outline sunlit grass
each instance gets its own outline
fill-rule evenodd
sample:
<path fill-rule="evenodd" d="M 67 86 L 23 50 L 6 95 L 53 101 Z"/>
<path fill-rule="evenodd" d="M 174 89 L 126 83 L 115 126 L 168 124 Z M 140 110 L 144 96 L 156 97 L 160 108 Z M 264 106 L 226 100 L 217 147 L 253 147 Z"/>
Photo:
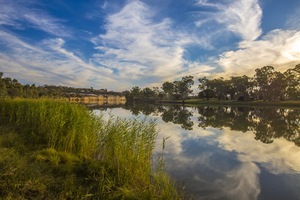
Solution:
<path fill-rule="evenodd" d="M 45 100 L 6 99 L 0 101 L 0 199 L 132 199 L 178 199 L 183 198 L 175 188 L 175 183 L 170 180 L 163 168 L 152 170 L 152 154 L 157 134 L 155 127 L 155 122 L 152 122 L 114 118 L 105 121 L 100 117 L 95 115 L 83 106 L 63 101 Z"/>
<path fill-rule="evenodd" d="M 7 99 L 0 101 L 1 124 L 7 125 L 8 124 L 13 126 L 26 135 L 25 139 L 32 143 L 43 145 L 50 148 L 54 148 L 59 150 L 77 154 L 82 157 L 88 157 L 95 153 L 96 147 L 98 145 L 97 141 L 99 128 L 101 125 L 100 121 L 81 105 L 74 104 L 64 101 L 57 101 L 44 99 L 44 100 Z"/>

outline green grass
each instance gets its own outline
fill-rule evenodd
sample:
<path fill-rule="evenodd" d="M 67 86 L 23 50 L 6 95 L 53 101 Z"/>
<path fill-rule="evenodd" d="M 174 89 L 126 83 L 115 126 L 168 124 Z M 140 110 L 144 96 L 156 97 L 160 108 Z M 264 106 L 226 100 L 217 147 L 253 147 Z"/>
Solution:
<path fill-rule="evenodd" d="M 64 101 L 57 101 L 44 99 L 44 100 L 7 99 L 0 101 L 0 113 L 1 125 L 10 125 L 15 127 L 18 131 L 24 135 L 24 139 L 30 143 L 34 143 L 37 145 L 42 145 L 62 151 L 65 151 L 76 154 L 82 157 L 89 157 L 95 153 L 96 147 L 98 144 L 97 140 L 99 127 L 101 126 L 101 122 L 96 117 L 91 115 L 89 111 L 82 106 Z"/>
<path fill-rule="evenodd" d="M 183 195 L 176 190 L 176 184 L 170 180 L 162 167 L 153 171 L 152 154 L 157 134 L 154 122 L 122 119 L 118 118 L 105 121 L 100 117 L 95 115 L 83 106 L 63 101 L 45 100 L 5 99 L 0 101 L 0 199 L 183 199 Z"/>

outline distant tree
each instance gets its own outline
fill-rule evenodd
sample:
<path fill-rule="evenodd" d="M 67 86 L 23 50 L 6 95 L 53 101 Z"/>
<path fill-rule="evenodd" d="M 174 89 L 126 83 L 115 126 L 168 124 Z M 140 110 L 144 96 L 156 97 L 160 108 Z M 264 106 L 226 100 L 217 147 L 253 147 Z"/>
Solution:
<path fill-rule="evenodd" d="M 141 99 L 141 88 L 137 86 L 136 86 L 132 88 L 130 92 L 130 99 L 133 100 Z"/>
<path fill-rule="evenodd" d="M 148 100 L 154 99 L 155 97 L 155 93 L 151 88 L 147 87 L 143 89 L 141 93 L 143 99 Z"/>
<path fill-rule="evenodd" d="M 300 64 L 299 64 L 294 67 L 295 68 L 289 69 L 284 73 L 285 77 L 286 87 L 286 93 L 287 97 L 291 99 L 298 100 L 300 99 Z"/>
<path fill-rule="evenodd" d="M 218 99 L 218 100 L 222 100 L 226 99 L 227 89 L 228 91 L 227 86 L 227 84 L 223 77 L 219 77 L 221 78 L 214 79 L 209 81 L 209 87 L 213 90 L 214 90 Z"/>
<path fill-rule="evenodd" d="M 190 88 L 194 85 L 193 76 L 184 76 L 180 81 L 176 81 L 174 82 L 175 88 L 175 93 L 177 93 L 180 97 L 184 104 L 185 99 L 188 97 L 189 93 L 190 94 L 194 91 Z"/>
<path fill-rule="evenodd" d="M 164 92 L 162 90 L 161 91 L 159 87 L 153 87 L 153 89 L 152 89 L 154 93 L 154 98 L 157 99 L 163 99 L 164 95 Z"/>
<path fill-rule="evenodd" d="M 253 87 L 253 83 L 249 77 L 245 75 L 241 76 L 231 77 L 230 81 L 233 89 L 234 90 L 234 94 L 236 99 L 249 100 L 251 92 L 252 92 Z"/>
<path fill-rule="evenodd" d="M 3 74 L 4 73 L 0 72 L 0 98 L 3 98 L 7 96 L 8 95 L 6 85 L 4 81 L 2 79 Z"/>
<path fill-rule="evenodd" d="M 163 82 L 162 89 L 166 98 L 169 98 L 173 96 L 175 90 L 175 86 L 174 83 L 170 82 L 165 82 L 164 84 Z"/>
<path fill-rule="evenodd" d="M 208 100 L 211 98 L 215 97 L 215 92 L 211 89 L 210 80 L 205 77 L 198 79 L 199 83 L 198 88 L 201 90 L 198 95 L 199 98 L 206 98 Z"/>
<path fill-rule="evenodd" d="M 285 79 L 283 74 L 274 70 L 274 67 L 270 66 L 265 66 L 263 67 L 255 70 L 256 73 L 254 78 L 256 86 L 258 90 L 259 94 L 262 98 L 264 100 L 275 100 L 282 97 L 283 94 L 285 90 Z"/>

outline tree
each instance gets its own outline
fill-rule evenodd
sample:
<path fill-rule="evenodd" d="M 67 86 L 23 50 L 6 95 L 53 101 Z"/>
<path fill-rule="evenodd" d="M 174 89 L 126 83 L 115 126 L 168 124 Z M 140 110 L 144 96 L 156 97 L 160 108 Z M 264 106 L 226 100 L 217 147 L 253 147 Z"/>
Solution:
<path fill-rule="evenodd" d="M 206 98 L 208 100 L 213 97 L 215 96 L 215 92 L 211 89 L 210 84 L 210 80 L 205 77 L 198 79 L 199 83 L 198 88 L 201 90 L 198 95 L 199 98 Z"/>
<path fill-rule="evenodd" d="M 279 99 L 283 100 L 284 99 L 284 95 L 286 90 L 286 83 L 284 74 L 280 72 L 274 72 L 273 76 L 272 77 L 268 92 L 268 99 L 271 100 L 276 101 L 274 100 Z"/>
<path fill-rule="evenodd" d="M 174 83 L 170 82 L 165 82 L 164 84 L 163 82 L 162 89 L 163 91 L 165 96 L 167 99 L 173 96 L 175 88 L 175 87 Z"/>
<path fill-rule="evenodd" d="M 214 79 L 209 81 L 209 87 L 213 90 L 214 90 L 218 99 L 219 100 L 226 99 L 226 93 L 227 95 L 226 91 L 228 90 L 226 84 L 227 86 L 227 84 L 224 79 L 223 77 L 219 77 L 221 78 Z"/>
<path fill-rule="evenodd" d="M 135 88 L 134 86 L 130 92 L 130 99 L 132 100 L 136 100 L 141 98 L 141 88 L 137 86 L 135 86 Z"/>
<path fill-rule="evenodd" d="M 255 70 L 256 74 L 255 75 L 255 81 L 259 94 L 262 98 L 264 100 L 275 100 L 282 97 L 286 88 L 285 79 L 283 74 L 274 70 L 274 67 L 270 66 L 265 66 L 263 67 Z"/>
<path fill-rule="evenodd" d="M 263 67 L 259 69 L 259 68 L 255 70 L 256 73 L 254 77 L 255 77 L 255 80 L 256 86 L 258 90 L 259 96 L 264 100 L 266 100 L 268 95 L 268 90 L 271 82 L 271 78 L 274 72 L 274 67 L 270 66 L 265 66 Z"/>
<path fill-rule="evenodd" d="M 244 75 L 243 76 L 231 77 L 230 81 L 233 89 L 234 91 L 235 98 L 239 100 L 249 100 L 250 98 L 250 94 L 252 90 L 253 86 L 253 84 L 248 76 Z"/>
<path fill-rule="evenodd" d="M 190 89 L 194 83 L 193 78 L 193 76 L 186 76 L 184 77 L 183 77 L 181 81 L 176 81 L 174 82 L 175 88 L 175 92 L 179 95 L 183 102 L 183 104 L 185 100 L 188 96 L 190 94 L 194 91 Z"/>
<path fill-rule="evenodd" d="M 2 79 L 3 74 L 4 73 L 0 72 L 0 98 L 3 98 L 7 96 L 8 95 L 6 85 L 4 81 Z"/>
<path fill-rule="evenodd" d="M 142 98 L 146 100 L 154 99 L 155 97 L 155 92 L 148 87 L 147 87 L 143 89 L 141 93 L 142 94 Z"/>
<path fill-rule="evenodd" d="M 285 77 L 286 87 L 286 93 L 287 97 L 291 99 L 298 100 L 300 99 L 300 63 L 293 68 L 288 70 L 284 73 Z"/>

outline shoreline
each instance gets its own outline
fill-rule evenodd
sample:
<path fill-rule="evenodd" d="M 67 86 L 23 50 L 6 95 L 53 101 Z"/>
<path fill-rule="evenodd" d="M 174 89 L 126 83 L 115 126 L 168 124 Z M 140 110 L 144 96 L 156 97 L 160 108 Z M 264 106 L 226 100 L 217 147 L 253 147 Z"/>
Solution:
<path fill-rule="evenodd" d="M 261 101 L 263 100 L 255 101 L 245 101 L 225 100 L 211 100 L 193 99 L 186 99 L 184 103 L 180 100 L 161 100 L 156 102 L 156 103 L 161 104 L 175 104 L 192 106 L 203 105 L 211 105 L 234 106 L 255 106 L 262 107 L 260 106 L 277 107 L 288 107 L 299 108 L 300 110 L 300 101 Z"/>

